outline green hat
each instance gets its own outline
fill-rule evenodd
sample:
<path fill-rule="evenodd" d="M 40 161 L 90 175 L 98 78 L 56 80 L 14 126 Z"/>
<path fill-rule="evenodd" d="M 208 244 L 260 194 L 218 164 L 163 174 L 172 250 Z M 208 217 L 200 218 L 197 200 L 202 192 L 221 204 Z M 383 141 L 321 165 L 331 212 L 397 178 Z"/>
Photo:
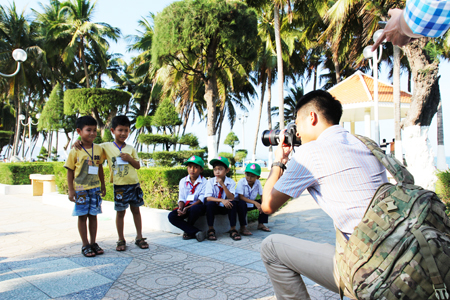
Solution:
<path fill-rule="evenodd" d="M 193 155 L 195 156 L 190 157 L 188 160 L 183 163 L 183 165 L 187 165 L 189 163 L 193 163 L 198 165 L 203 168 L 204 168 L 204 163 L 203 159 L 200 158 L 200 157 Z"/>
<path fill-rule="evenodd" d="M 255 174 L 256 176 L 260 176 L 261 172 L 261 168 L 259 164 L 251 163 L 246 166 L 245 172 L 247 172 Z"/>
<path fill-rule="evenodd" d="M 218 156 L 217 158 L 211 160 L 209 163 L 212 165 L 217 162 L 221 162 L 221 163 L 225 164 L 226 167 L 229 168 L 229 162 L 227 158 L 225 157 Z"/>

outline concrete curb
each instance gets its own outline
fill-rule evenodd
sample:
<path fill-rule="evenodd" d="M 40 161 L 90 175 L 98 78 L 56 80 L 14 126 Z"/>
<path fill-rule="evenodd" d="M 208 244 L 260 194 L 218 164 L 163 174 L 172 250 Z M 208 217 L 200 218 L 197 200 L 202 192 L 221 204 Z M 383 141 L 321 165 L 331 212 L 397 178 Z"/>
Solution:
<path fill-rule="evenodd" d="M 33 185 L 12 185 L 0 184 L 0 195 L 6 195 L 25 194 L 32 194 L 33 191 L 32 186 Z"/>
<path fill-rule="evenodd" d="M 150 208 L 142 206 L 140 208 L 143 230 L 160 231 L 179 234 L 184 233 L 178 228 L 173 226 L 168 220 L 168 215 L 171 211 L 160 209 Z M 68 200 L 68 196 L 63 194 L 59 194 L 56 192 L 51 193 L 44 193 L 42 196 L 42 204 L 51 205 L 65 208 L 68 210 L 73 210 L 73 203 Z M 230 229 L 227 215 L 217 215 L 215 218 L 215 222 L 214 226 L 217 233 L 222 233 L 226 232 Z M 102 217 L 114 219 L 116 215 L 116 211 L 114 209 L 114 202 L 108 201 L 102 201 Z M 203 231 L 207 231 L 208 229 L 206 219 L 203 215 L 195 224 L 195 226 Z M 126 213 L 125 218 L 125 222 L 133 222 L 132 215 L 131 213 Z"/>

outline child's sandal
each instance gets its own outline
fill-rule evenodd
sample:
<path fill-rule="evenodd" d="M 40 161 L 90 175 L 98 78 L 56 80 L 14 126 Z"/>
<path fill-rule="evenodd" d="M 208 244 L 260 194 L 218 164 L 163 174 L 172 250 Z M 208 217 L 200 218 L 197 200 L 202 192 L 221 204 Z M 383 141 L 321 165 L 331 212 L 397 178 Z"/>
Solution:
<path fill-rule="evenodd" d="M 117 242 L 116 245 L 116 251 L 125 251 L 126 249 L 126 242 L 125 240 L 121 240 Z"/>
<path fill-rule="evenodd" d="M 96 243 L 92 244 L 91 247 L 92 249 L 96 255 L 100 255 L 104 253 L 104 250 Z"/>
<path fill-rule="evenodd" d="M 81 250 L 81 253 L 86 257 L 95 257 L 96 254 L 95 253 L 91 247 L 90 245 L 86 245 L 88 246 L 83 246 Z"/>
<path fill-rule="evenodd" d="M 146 240 L 146 238 L 140 238 L 142 239 L 137 239 L 136 238 L 135 243 L 139 248 L 144 249 L 148 249 L 149 247 L 148 243 L 144 240 Z"/>
<path fill-rule="evenodd" d="M 207 232 L 207 239 L 211 241 L 216 241 L 217 239 L 215 234 L 215 230 L 213 229 L 209 229 Z"/>
<path fill-rule="evenodd" d="M 234 241 L 238 241 L 241 240 L 241 237 L 237 230 L 234 229 L 229 231 L 230 235 L 230 236 Z"/>

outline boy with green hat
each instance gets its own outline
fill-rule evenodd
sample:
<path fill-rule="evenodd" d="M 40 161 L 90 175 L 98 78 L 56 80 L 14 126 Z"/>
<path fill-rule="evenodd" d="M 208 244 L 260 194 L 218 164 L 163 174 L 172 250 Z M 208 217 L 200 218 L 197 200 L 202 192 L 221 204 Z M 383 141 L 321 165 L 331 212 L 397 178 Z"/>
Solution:
<path fill-rule="evenodd" d="M 263 224 L 268 222 L 268 215 L 264 213 L 261 208 L 261 199 L 257 200 L 256 199 L 258 195 L 262 196 L 263 191 L 262 186 L 259 180 L 261 172 L 261 168 L 259 164 L 251 163 L 246 166 L 245 173 L 245 178 L 243 178 L 237 183 L 235 200 L 238 200 L 238 213 L 240 225 L 240 233 L 245 236 L 253 235 L 247 228 L 247 211 L 257 209 L 259 210 L 258 225 L 257 229 L 267 232 L 271 230 Z"/>
<path fill-rule="evenodd" d="M 235 186 L 235 182 L 225 175 L 230 171 L 229 166 L 229 162 L 227 158 L 219 156 L 218 158 L 213 159 L 209 162 L 213 167 L 214 177 L 208 180 L 205 192 L 206 206 L 206 216 L 209 229 L 207 235 L 208 240 L 214 241 L 217 240 L 214 228 L 214 219 L 216 214 L 228 214 L 231 229 L 229 232 L 232 239 L 236 241 L 242 239 L 236 228 L 237 201 L 234 201 Z"/>
<path fill-rule="evenodd" d="M 205 188 L 208 181 L 200 174 L 203 172 L 204 162 L 199 156 L 192 156 L 186 162 L 182 163 L 187 166 L 188 175 L 180 180 L 179 185 L 179 197 L 178 208 L 169 213 L 168 218 L 171 224 L 179 228 L 184 231 L 183 238 L 186 240 L 195 238 L 200 242 L 205 239 L 205 233 L 194 226 L 199 217 L 205 213 L 205 206 L 203 203 L 205 195 Z"/>

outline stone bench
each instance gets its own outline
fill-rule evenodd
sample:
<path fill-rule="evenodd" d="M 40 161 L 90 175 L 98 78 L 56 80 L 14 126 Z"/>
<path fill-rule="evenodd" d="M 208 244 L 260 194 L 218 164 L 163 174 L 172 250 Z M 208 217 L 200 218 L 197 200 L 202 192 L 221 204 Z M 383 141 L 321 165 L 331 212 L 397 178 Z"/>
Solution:
<path fill-rule="evenodd" d="M 43 193 L 48 193 L 55 192 L 56 190 L 55 175 L 30 174 L 29 178 L 30 178 L 32 184 L 33 196 L 42 196 Z"/>

